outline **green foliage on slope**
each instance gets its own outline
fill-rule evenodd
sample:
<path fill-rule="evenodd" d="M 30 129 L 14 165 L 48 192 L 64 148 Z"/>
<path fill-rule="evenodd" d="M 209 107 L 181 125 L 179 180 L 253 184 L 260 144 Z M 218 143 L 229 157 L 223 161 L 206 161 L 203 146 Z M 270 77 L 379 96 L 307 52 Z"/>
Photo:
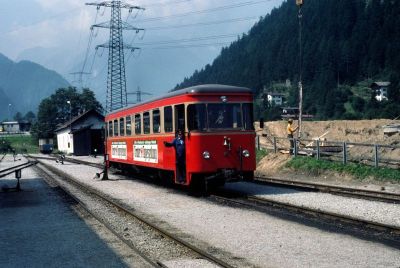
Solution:
<path fill-rule="evenodd" d="M 308 0 L 303 7 L 303 62 L 302 69 L 304 89 L 304 112 L 314 114 L 321 119 L 348 119 L 390 117 L 400 114 L 399 109 L 400 87 L 398 75 L 400 71 L 400 56 L 398 52 L 400 41 L 400 5 L 394 0 L 373 0 L 369 1 L 353 0 Z M 196 71 L 190 78 L 186 78 L 177 88 L 208 83 L 219 83 L 250 87 L 259 95 L 264 86 L 271 88 L 276 81 L 291 81 L 291 87 L 287 92 L 287 106 L 297 106 L 298 98 L 297 82 L 299 78 L 299 53 L 297 8 L 294 1 L 285 1 L 280 8 L 276 9 L 256 23 L 250 31 L 233 42 L 229 47 L 223 48 L 220 54 L 211 65 L 206 65 L 202 70 Z M 389 90 L 389 101 L 378 103 L 374 101 L 367 85 L 360 87 L 359 81 L 383 81 L 392 81 L 392 86 Z"/>

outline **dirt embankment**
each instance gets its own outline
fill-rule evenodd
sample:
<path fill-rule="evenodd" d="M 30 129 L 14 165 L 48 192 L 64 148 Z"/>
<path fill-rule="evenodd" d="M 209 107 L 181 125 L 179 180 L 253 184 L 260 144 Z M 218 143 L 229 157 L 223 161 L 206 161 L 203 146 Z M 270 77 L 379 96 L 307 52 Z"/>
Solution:
<path fill-rule="evenodd" d="M 400 132 L 391 136 L 384 135 L 383 126 L 390 124 L 400 124 L 400 120 L 383 120 L 360 120 L 356 121 L 346 120 L 303 122 L 302 138 L 311 140 L 322 136 L 327 141 L 350 142 L 358 143 L 392 145 L 400 146 Z M 275 121 L 273 122 L 266 122 L 262 131 L 256 123 L 256 129 L 258 136 L 265 136 L 260 138 L 261 146 L 271 148 L 272 146 L 272 137 L 286 137 L 286 131 L 287 121 Z M 282 154 L 270 154 L 260 162 L 257 168 L 260 172 L 273 176 L 282 172 L 281 168 L 288 160 L 291 156 Z M 374 148 L 362 146 L 349 146 L 348 151 L 349 157 L 354 157 L 360 159 L 373 159 Z M 387 149 L 383 148 L 378 151 L 381 159 L 400 159 L 400 149 Z M 278 147 L 288 148 L 290 143 L 286 140 L 278 140 Z M 297 121 L 292 125 L 297 126 Z"/>

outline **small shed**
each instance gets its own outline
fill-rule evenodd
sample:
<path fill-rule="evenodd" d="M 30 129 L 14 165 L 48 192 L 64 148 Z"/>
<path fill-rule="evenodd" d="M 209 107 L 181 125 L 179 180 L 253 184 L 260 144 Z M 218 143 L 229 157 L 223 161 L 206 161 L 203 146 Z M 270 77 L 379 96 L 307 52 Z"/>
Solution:
<path fill-rule="evenodd" d="M 58 150 L 67 154 L 72 154 L 78 156 L 96 154 L 103 154 L 104 150 L 103 136 L 104 116 L 96 110 L 92 109 L 73 118 L 55 130 L 57 137 Z"/>
<path fill-rule="evenodd" d="M 388 99 L 388 87 L 390 86 L 390 82 L 373 82 L 370 87 L 377 101 L 389 100 Z"/>

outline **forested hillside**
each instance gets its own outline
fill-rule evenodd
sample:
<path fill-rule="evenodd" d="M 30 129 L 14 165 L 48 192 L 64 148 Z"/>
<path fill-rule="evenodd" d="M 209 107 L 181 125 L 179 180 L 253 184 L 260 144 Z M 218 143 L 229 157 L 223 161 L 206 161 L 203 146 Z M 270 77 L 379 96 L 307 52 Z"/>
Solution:
<path fill-rule="evenodd" d="M 304 90 L 304 102 L 305 112 L 315 114 L 319 119 L 342 118 L 352 119 L 384 117 L 389 118 L 400 115 L 399 73 L 400 69 L 400 6 L 397 0 L 307 0 L 303 6 L 302 28 L 303 62 L 302 67 Z M 287 105 L 297 105 L 298 94 L 297 83 L 299 79 L 299 27 L 297 13 L 298 9 L 294 0 L 283 2 L 282 6 L 263 18 L 246 34 L 240 37 L 228 47 L 222 49 L 221 53 L 213 62 L 183 81 L 177 88 L 206 83 L 219 83 L 250 87 L 258 93 L 265 87 L 270 90 L 274 89 L 273 84 L 287 81 L 285 90 Z M 372 81 L 390 81 L 389 101 L 378 103 L 372 98 L 368 86 Z"/>
<path fill-rule="evenodd" d="M 57 88 L 69 86 L 69 84 L 62 76 L 55 72 L 47 69 L 38 64 L 27 61 L 22 61 L 15 63 L 0 53 L 0 102 L 2 109 L 0 109 L 0 120 L 7 119 L 11 120 L 14 115 L 18 112 L 24 114 L 29 111 L 36 111 L 41 100 L 51 95 Z"/>

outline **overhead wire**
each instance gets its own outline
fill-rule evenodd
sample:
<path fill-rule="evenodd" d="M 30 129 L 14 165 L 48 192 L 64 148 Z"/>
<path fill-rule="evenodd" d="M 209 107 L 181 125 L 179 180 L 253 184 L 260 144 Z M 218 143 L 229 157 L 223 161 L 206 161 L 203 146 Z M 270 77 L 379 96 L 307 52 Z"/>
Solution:
<path fill-rule="evenodd" d="M 220 35 L 206 36 L 191 38 L 179 39 L 171 40 L 159 41 L 151 42 L 137 43 L 137 45 L 153 45 L 162 44 L 181 43 L 197 41 L 200 41 L 216 39 L 225 38 L 230 38 L 239 36 L 241 34 L 227 34 L 225 35 Z"/>
<path fill-rule="evenodd" d="M 214 8 L 207 9 L 177 14 L 170 15 L 166 16 L 162 16 L 138 20 L 135 22 L 141 22 L 143 23 L 150 22 L 167 19 L 173 19 L 192 15 L 201 14 L 220 11 L 228 9 L 236 8 L 245 6 L 254 5 L 261 3 L 267 2 L 272 0 L 259 0 L 257 1 L 250 1 L 229 5 L 221 6 Z"/>
<path fill-rule="evenodd" d="M 231 19 L 215 21 L 206 22 L 198 23 L 184 24 L 168 26 L 148 27 L 147 26 L 146 30 L 161 30 L 179 28 L 191 27 L 202 26 L 206 26 L 220 24 L 245 21 L 251 20 L 255 20 L 260 18 L 259 17 L 253 16 L 251 17 L 246 17 Z"/>

